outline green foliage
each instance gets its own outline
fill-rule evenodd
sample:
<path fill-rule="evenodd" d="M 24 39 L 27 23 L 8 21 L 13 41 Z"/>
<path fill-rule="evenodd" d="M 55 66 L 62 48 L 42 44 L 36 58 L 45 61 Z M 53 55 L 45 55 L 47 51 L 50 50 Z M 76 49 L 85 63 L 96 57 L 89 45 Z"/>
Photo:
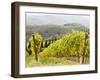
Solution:
<path fill-rule="evenodd" d="M 28 40 L 26 46 L 26 54 L 28 54 L 29 52 L 30 55 L 34 55 L 35 54 L 35 50 L 34 43 L 35 41 L 36 50 L 39 51 L 41 44 L 42 40 L 43 40 L 42 36 L 38 33 L 34 33 Z M 33 38 L 34 36 L 34 40 L 33 42 Z M 32 53 L 30 53 L 30 52 L 31 52 Z"/>
<path fill-rule="evenodd" d="M 33 37 L 31 36 L 28 40 L 26 44 L 26 53 L 28 57 L 28 53 L 30 55 L 34 55 L 35 54 L 34 47 Z M 31 54 L 30 52 L 31 50 Z"/>
<path fill-rule="evenodd" d="M 41 35 L 38 33 L 34 33 L 33 35 L 35 40 L 35 44 L 38 46 L 39 46 L 43 39 Z"/>
<path fill-rule="evenodd" d="M 86 56 L 89 56 L 90 50 L 90 39 L 88 34 L 88 39 L 86 41 L 86 47 L 85 52 Z"/>
<path fill-rule="evenodd" d="M 61 57 L 74 56 L 78 56 L 78 57 L 82 56 L 84 48 L 84 38 L 85 32 L 79 31 L 72 31 L 72 33 L 67 34 L 63 37 L 60 39 L 56 41 L 52 44 L 49 44 L 51 45 L 47 47 L 49 48 L 46 48 L 38 55 L 43 58 L 44 57 Z M 90 41 L 89 38 L 89 36 L 87 40 L 86 39 L 85 54 L 86 52 L 85 56 L 89 56 L 89 51 L 90 47 L 89 42 Z"/>

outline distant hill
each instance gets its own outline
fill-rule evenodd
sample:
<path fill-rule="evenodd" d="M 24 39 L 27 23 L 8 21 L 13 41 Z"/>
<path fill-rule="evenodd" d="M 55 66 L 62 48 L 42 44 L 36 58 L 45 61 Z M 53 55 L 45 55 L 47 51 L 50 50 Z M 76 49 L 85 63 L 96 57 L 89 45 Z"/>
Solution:
<path fill-rule="evenodd" d="M 90 29 L 80 24 L 76 23 L 68 23 L 70 24 L 58 25 L 51 25 L 53 24 L 45 25 L 35 25 L 31 26 L 27 25 L 26 28 L 26 40 L 33 34 L 35 33 L 33 32 L 38 32 L 39 33 L 43 36 L 44 40 L 49 39 L 51 39 L 55 37 L 55 35 L 58 35 L 62 37 L 63 35 L 69 33 L 73 31 L 71 30 L 83 31 L 88 30 Z"/>
<path fill-rule="evenodd" d="M 86 27 L 84 25 L 77 23 L 70 23 L 68 24 L 64 24 L 64 26 L 68 27 L 72 26 L 81 27 Z"/>
<path fill-rule="evenodd" d="M 68 24 L 64 24 L 64 27 L 70 30 L 75 29 L 73 30 L 84 31 L 89 31 L 89 28 L 81 24 L 77 23 L 70 23 Z"/>

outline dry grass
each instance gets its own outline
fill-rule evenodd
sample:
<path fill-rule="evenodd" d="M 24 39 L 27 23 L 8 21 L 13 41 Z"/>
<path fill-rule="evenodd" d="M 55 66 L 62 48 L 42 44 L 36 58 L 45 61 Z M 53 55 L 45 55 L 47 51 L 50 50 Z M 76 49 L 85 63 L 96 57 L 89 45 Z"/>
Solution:
<path fill-rule="evenodd" d="M 79 63 L 74 61 L 69 60 L 68 61 L 66 57 L 59 58 L 53 57 L 38 59 L 40 60 L 37 62 L 34 57 L 35 56 L 26 56 L 26 67 L 30 67 L 41 66 L 56 66 L 69 65 L 79 65 Z"/>

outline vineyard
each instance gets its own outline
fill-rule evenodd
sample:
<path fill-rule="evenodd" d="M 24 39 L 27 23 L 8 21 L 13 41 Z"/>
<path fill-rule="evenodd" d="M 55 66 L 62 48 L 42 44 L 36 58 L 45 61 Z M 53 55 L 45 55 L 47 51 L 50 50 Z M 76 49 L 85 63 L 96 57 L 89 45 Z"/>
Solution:
<path fill-rule="evenodd" d="M 28 38 L 26 46 L 26 67 L 41 66 L 47 66 L 52 65 L 50 66 L 61 65 L 74 65 L 85 64 L 89 64 L 90 48 L 90 38 L 88 30 L 87 32 L 81 31 L 72 31 L 72 32 L 64 34 L 64 35 L 59 38 L 50 39 L 44 40 L 42 35 L 38 33 L 35 33 Z"/>

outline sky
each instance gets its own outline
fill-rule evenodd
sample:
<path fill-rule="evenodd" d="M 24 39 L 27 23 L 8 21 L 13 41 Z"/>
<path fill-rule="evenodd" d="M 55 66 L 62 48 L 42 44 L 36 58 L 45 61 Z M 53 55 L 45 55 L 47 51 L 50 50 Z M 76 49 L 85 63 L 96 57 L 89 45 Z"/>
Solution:
<path fill-rule="evenodd" d="M 84 25 L 84 26 L 89 27 L 90 25 L 90 16 L 88 15 L 81 15 L 67 14 L 55 14 L 41 13 L 26 13 L 25 16 L 26 14 L 25 19 L 26 17 L 25 21 L 26 19 L 26 25 L 32 25 L 36 24 L 37 26 L 37 24 L 42 25 L 54 24 L 55 25 L 60 25 L 72 23 L 78 23 Z"/>

